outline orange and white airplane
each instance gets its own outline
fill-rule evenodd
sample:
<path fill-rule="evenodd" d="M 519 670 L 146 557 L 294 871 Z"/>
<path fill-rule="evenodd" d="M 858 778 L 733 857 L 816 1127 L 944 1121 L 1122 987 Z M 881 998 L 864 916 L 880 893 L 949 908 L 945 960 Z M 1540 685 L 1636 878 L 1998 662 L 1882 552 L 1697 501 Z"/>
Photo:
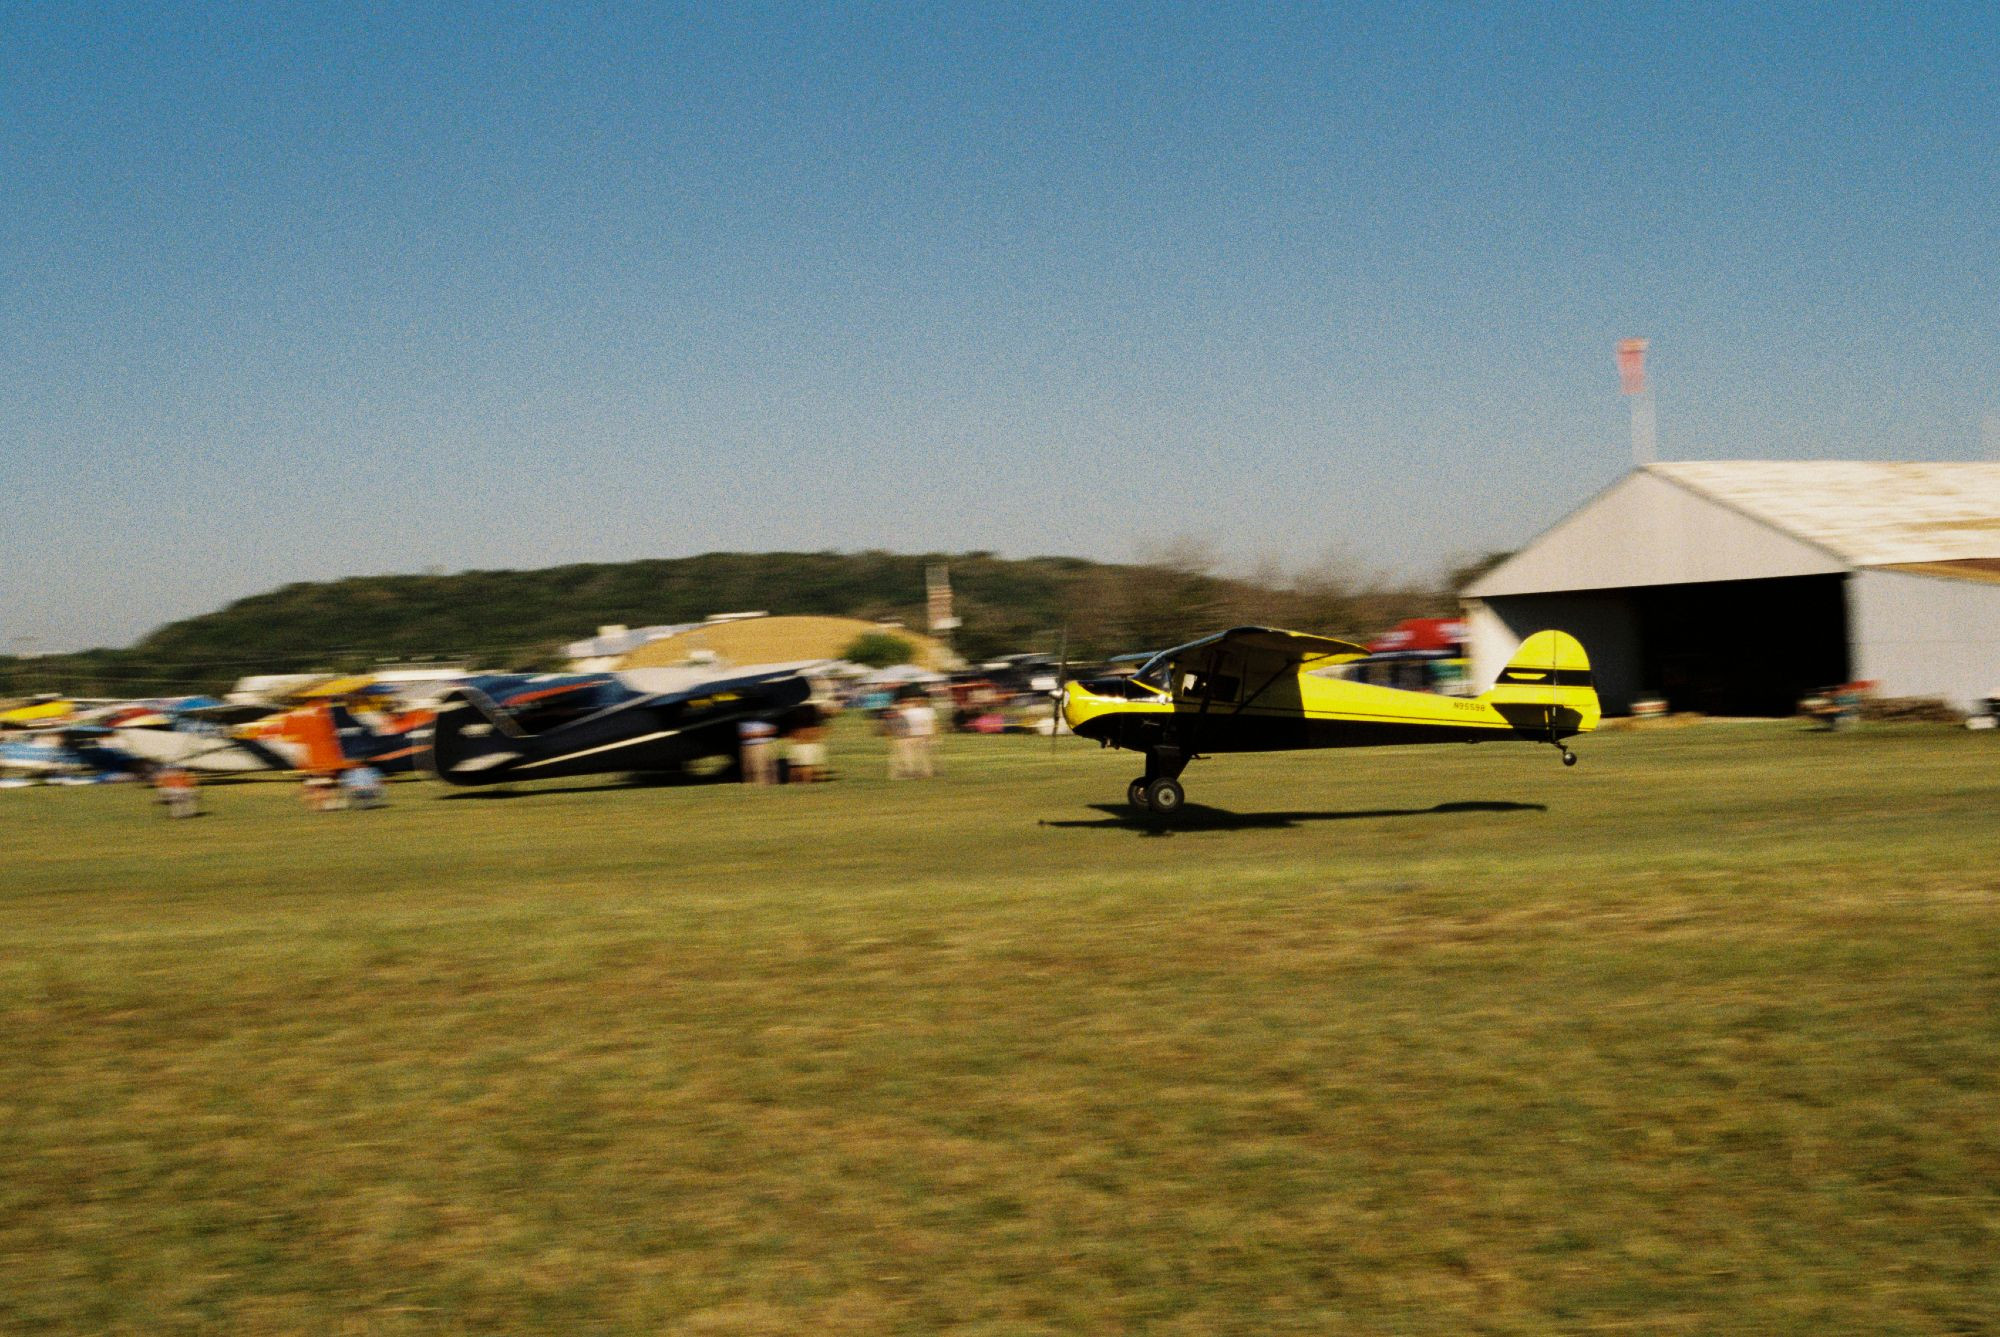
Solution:
<path fill-rule="evenodd" d="M 1178 778 L 1190 760 L 1219 753 L 1509 740 L 1555 745 L 1567 766 L 1577 759 L 1564 740 L 1597 727 L 1601 713 L 1584 648 L 1563 631 L 1538 631 L 1524 642 L 1489 690 L 1475 697 L 1449 697 L 1343 680 L 1322 671 L 1367 657 L 1364 647 L 1331 638 L 1265 627 L 1237 627 L 1155 654 L 1134 675 L 1067 682 L 1059 689 L 1062 719 L 1076 735 L 1145 754 L 1145 772 L 1127 786 L 1130 803 L 1167 816 L 1181 809 L 1185 795 Z"/>

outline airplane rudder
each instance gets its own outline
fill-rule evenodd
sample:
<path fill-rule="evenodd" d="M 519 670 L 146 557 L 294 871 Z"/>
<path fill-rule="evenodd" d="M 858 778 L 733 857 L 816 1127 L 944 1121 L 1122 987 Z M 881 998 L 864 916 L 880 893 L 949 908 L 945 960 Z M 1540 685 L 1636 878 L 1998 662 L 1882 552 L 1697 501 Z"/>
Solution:
<path fill-rule="evenodd" d="M 1553 629 L 1545 629 L 1534 633 L 1526 638 L 1506 663 L 1509 670 L 1587 672 L 1591 669 L 1588 656 L 1581 642 L 1570 633 Z"/>
<path fill-rule="evenodd" d="M 296 724 L 294 736 L 303 743 L 303 769 L 318 772 L 336 771 L 344 767 L 348 759 L 341 744 L 338 723 L 331 708 L 323 703 L 304 708 Z"/>
<path fill-rule="evenodd" d="M 1581 713 L 1594 716 L 1597 710 L 1594 676 L 1584 648 L 1574 635 L 1556 630 L 1541 630 L 1526 638 L 1482 697 L 1491 702 L 1511 704 L 1558 704 L 1573 707 Z"/>
<path fill-rule="evenodd" d="M 472 751 L 467 733 L 468 728 L 489 734 L 495 721 L 493 709 L 482 693 L 460 688 L 445 693 L 439 704 L 424 752 L 433 770 L 447 770 L 452 761 Z"/>

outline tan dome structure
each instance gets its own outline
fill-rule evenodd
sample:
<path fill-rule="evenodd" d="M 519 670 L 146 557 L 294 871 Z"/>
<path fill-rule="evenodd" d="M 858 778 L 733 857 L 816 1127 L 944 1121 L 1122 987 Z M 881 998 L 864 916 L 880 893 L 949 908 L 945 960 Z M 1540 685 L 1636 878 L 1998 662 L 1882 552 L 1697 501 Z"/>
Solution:
<path fill-rule="evenodd" d="M 670 667 L 706 663 L 737 665 L 840 659 L 860 636 L 878 633 L 893 635 L 913 646 L 911 663 L 940 672 L 957 666 L 957 659 L 942 642 L 908 628 L 845 617 L 821 616 L 766 616 L 716 621 L 646 643 L 622 658 L 619 669 Z"/>

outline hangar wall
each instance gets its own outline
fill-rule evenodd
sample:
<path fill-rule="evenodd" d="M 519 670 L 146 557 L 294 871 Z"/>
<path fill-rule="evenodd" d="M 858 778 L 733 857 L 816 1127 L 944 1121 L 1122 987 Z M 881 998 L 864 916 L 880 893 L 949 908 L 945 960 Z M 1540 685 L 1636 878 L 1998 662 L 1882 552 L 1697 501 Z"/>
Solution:
<path fill-rule="evenodd" d="M 1863 569 L 1850 578 L 1848 596 L 1855 676 L 1878 683 L 1878 693 L 1885 696 L 1942 696 L 1964 710 L 1976 709 L 1985 698 L 2000 692 L 2000 583 L 1932 577 L 1878 569 Z"/>

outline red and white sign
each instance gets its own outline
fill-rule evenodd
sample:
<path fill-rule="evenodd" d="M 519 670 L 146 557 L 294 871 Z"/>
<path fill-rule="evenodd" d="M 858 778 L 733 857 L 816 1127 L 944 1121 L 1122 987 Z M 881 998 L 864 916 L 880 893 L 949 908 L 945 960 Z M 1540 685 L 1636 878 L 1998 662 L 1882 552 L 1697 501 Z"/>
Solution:
<path fill-rule="evenodd" d="M 1368 642 L 1365 647 L 1374 654 L 1397 652 L 1455 652 L 1468 635 L 1466 624 L 1458 619 L 1436 618 L 1406 619 L 1394 629 Z"/>

